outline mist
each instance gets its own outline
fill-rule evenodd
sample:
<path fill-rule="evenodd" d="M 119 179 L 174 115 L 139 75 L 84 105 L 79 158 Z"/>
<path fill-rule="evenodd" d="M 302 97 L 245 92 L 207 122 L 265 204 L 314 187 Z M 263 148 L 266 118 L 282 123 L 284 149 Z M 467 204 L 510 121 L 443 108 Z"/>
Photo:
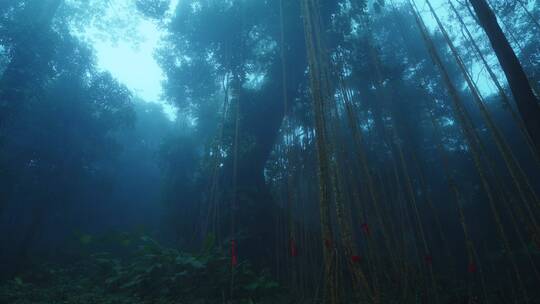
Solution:
<path fill-rule="evenodd" d="M 437 304 L 536 303 L 539 295 L 540 231 L 540 2 L 536 0 L 277 0 L 273 1 L 231 0 L 3 0 L 0 4 L 0 232 L 0 303 L 333 303 L 432 303 Z"/>

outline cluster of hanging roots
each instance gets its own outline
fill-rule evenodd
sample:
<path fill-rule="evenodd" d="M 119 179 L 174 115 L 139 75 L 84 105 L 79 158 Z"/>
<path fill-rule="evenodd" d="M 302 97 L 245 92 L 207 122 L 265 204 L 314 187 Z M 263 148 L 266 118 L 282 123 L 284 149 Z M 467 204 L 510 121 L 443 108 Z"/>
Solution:
<path fill-rule="evenodd" d="M 339 59 L 331 58 L 324 42 L 324 30 L 317 0 L 301 0 L 312 99 L 318 167 L 318 190 L 321 235 L 319 248 L 323 248 L 321 278 L 315 286 L 323 303 L 343 303 L 345 299 L 365 303 L 487 303 L 505 302 L 504 297 L 518 303 L 535 303 L 529 292 L 532 282 L 540 282 L 532 252 L 539 249 L 530 248 L 529 244 L 537 243 L 540 231 L 538 226 L 539 200 L 535 190 L 489 111 L 477 85 L 473 80 L 458 51 L 429 0 L 425 1 L 462 75 L 511 180 L 511 184 L 505 183 L 501 172 L 476 129 L 459 92 L 452 80 L 415 4 L 409 0 L 408 4 L 433 62 L 438 69 L 448 93 L 456 120 L 464 137 L 490 211 L 505 259 L 506 277 L 500 279 L 510 286 L 511 294 L 499 295 L 486 285 L 485 268 L 494 266 L 479 258 L 476 244 L 470 234 L 464 207 L 465 198 L 450 167 L 447 154 L 440 139 L 440 124 L 433 115 L 434 104 L 425 105 L 438 141 L 438 152 L 455 207 L 463 235 L 466 262 L 458 261 L 447 248 L 436 252 L 447 252 L 446 256 L 433 256 L 434 246 L 426 234 L 425 222 L 420 216 L 418 196 L 411 177 L 414 171 L 424 194 L 422 199 L 431 210 L 437 232 L 430 231 L 444 246 L 448 246 L 440 221 L 426 186 L 421 166 L 413 151 L 402 144 L 407 134 L 399 131 L 396 125 L 399 116 L 392 112 L 385 114 L 391 117 L 394 125 L 375 122 L 378 133 L 391 155 L 393 176 L 383 176 L 370 166 L 353 101 L 354 97 L 338 71 Z M 449 7 L 463 29 L 464 38 L 472 44 L 476 56 L 486 69 L 502 102 L 516 124 L 536 163 L 540 164 L 538 155 L 521 119 L 510 104 L 509 98 L 454 5 L 448 0 Z M 378 52 L 372 44 L 368 44 L 368 54 L 376 80 L 377 102 L 385 106 L 392 102 L 392 86 L 384 83 Z M 299 234 L 289 218 L 288 234 L 290 257 L 288 265 L 293 265 L 298 250 L 296 240 Z M 343 126 L 348 128 L 354 142 L 355 158 L 349 159 L 340 140 Z M 301 268 L 293 268 L 290 282 L 298 288 L 306 288 Z M 349 163 L 354 163 L 360 170 L 361 183 L 350 171 Z M 341 125 L 338 108 L 344 109 L 347 125 Z M 309 237 L 302 236 L 302 246 L 315 247 Z M 523 253 L 527 261 L 517 260 L 516 249 Z M 444 276 L 437 273 L 435 267 L 448 270 Z M 517 237 L 519 246 L 512 245 L 510 238 Z M 287 198 L 291 205 L 295 195 L 290 194 Z M 451 280 L 462 280 L 463 285 L 455 284 Z M 369 28 L 369 20 L 366 16 L 364 25 Z M 465 288 L 458 292 L 449 289 Z M 397 199 L 391 193 L 400 193 Z"/>
<path fill-rule="evenodd" d="M 538 221 L 540 202 L 534 188 L 492 116 L 478 87 L 430 1 L 424 0 L 462 75 L 497 151 L 504 163 L 502 170 L 475 127 L 461 94 L 451 77 L 414 2 L 407 0 L 406 4 L 412 14 L 433 63 L 437 67 L 448 94 L 454 117 L 466 143 L 492 219 L 501 250 L 504 254 L 502 265 L 494 265 L 478 254 L 480 244 L 475 242 L 467 223 L 471 221 L 464 205 L 467 199 L 457 180 L 442 141 L 441 124 L 434 115 L 435 101 L 424 105 L 432 128 L 441 170 L 444 174 L 462 236 L 463 260 L 454 256 L 426 183 L 422 165 L 417 158 L 413 147 L 404 144 L 410 134 L 397 127 L 399 113 L 374 113 L 375 128 L 390 156 L 390 165 L 382 173 L 370 164 L 353 94 L 340 72 L 340 56 L 330 56 L 325 43 L 319 0 L 299 0 L 301 4 L 307 54 L 315 133 L 305 135 L 314 140 L 317 154 L 317 193 L 321 235 L 315 235 L 294 216 L 293 209 L 304 210 L 301 190 L 296 184 L 300 177 L 285 163 L 284 196 L 285 216 L 277 218 L 276 274 L 303 299 L 326 303 L 537 303 L 530 293 L 531 285 L 540 283 L 533 253 L 540 248 L 531 248 L 530 244 L 540 244 L 540 228 Z M 223 127 L 227 115 L 234 116 L 234 173 L 238 162 L 239 103 L 231 108 L 229 86 L 230 74 L 223 81 L 224 98 L 223 114 L 215 156 L 205 233 L 219 231 L 217 223 L 220 215 L 218 194 L 219 148 L 223 140 Z M 522 120 L 511 105 L 509 97 L 454 4 L 446 0 L 462 29 L 463 39 L 471 44 L 474 56 L 485 68 L 501 102 L 508 111 L 520 132 L 538 169 L 540 158 Z M 373 42 L 366 46 L 371 68 L 376 78 L 374 85 L 379 106 L 371 109 L 391 108 L 393 87 L 385 82 L 378 50 Z M 285 118 L 284 123 L 285 143 L 278 148 L 288 163 L 296 162 L 301 157 L 291 148 L 299 138 L 292 132 L 287 95 L 287 64 L 283 46 L 281 52 Z M 230 240 L 232 286 L 234 282 L 234 268 L 238 262 L 235 238 Z M 346 153 L 343 141 L 344 133 L 351 137 L 354 153 Z M 281 16 L 281 45 L 285 43 L 283 0 L 280 0 Z M 427 226 L 421 206 L 426 206 L 434 228 Z M 490 282 L 502 281 L 504 292 L 498 292 Z M 362 23 L 370 34 L 370 19 L 366 16 Z M 505 276 L 496 279 L 486 277 L 490 272 Z M 231 236 L 234 232 L 234 211 L 231 220 Z M 383 114 L 391 118 L 392 124 L 383 121 Z M 236 198 L 234 193 L 231 210 L 235 210 Z M 510 177 L 512 183 L 507 183 L 504 173 Z M 465 5 L 472 17 L 473 12 Z"/>

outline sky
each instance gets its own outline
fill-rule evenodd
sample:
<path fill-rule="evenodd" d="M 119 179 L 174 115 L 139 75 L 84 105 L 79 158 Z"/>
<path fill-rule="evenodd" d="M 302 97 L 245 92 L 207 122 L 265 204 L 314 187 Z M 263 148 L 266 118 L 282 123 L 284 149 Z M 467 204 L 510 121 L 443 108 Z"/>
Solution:
<path fill-rule="evenodd" d="M 108 71 L 119 81 L 128 87 L 135 95 L 148 102 L 153 102 L 162 104 L 163 108 L 169 119 L 174 120 L 176 117 L 176 109 L 172 106 L 166 103 L 162 98 L 162 82 L 165 76 L 154 55 L 164 34 L 163 32 L 154 21 L 142 18 L 135 18 L 132 20 L 138 20 L 134 30 L 138 38 L 135 44 L 131 36 L 114 40 L 109 39 L 91 39 L 94 48 L 96 53 L 98 68 L 102 70 Z M 130 7 L 134 1 L 130 0 L 113 0 L 114 4 L 110 6 L 111 11 L 103 15 L 114 14 L 114 10 L 119 8 Z M 179 0 L 172 0 L 168 15 L 173 12 Z M 89 30 L 87 34 L 90 36 L 98 34 L 99 30 L 95 28 Z"/>
<path fill-rule="evenodd" d="M 109 71 L 131 89 L 136 94 L 147 101 L 154 102 L 160 101 L 161 89 L 161 82 L 164 77 L 163 72 L 154 58 L 154 53 L 160 39 L 160 33 L 156 26 L 151 22 L 145 20 L 138 25 L 137 31 L 141 38 L 139 45 L 135 45 L 130 41 L 121 41 L 114 42 L 105 40 L 97 41 L 93 45 L 95 49 L 99 68 Z"/>

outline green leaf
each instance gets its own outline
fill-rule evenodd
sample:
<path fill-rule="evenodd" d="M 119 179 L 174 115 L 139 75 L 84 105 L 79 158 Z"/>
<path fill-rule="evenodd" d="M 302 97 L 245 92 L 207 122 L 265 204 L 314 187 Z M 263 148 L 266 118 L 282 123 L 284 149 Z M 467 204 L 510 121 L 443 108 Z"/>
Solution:
<path fill-rule="evenodd" d="M 14 277 L 14 281 L 17 285 L 21 286 L 24 285 L 23 281 L 20 277 L 16 277 L 15 279 Z"/>
<path fill-rule="evenodd" d="M 93 236 L 88 234 L 82 234 L 84 235 L 80 235 L 79 238 L 80 243 L 85 245 L 90 244 L 93 240 Z"/>
<path fill-rule="evenodd" d="M 246 285 L 245 288 L 246 290 L 253 291 L 259 288 L 260 286 L 258 282 L 253 282 L 253 283 Z"/>
<path fill-rule="evenodd" d="M 208 255 L 214 247 L 216 239 L 215 234 L 211 233 L 209 233 L 206 237 L 204 242 L 202 254 L 204 255 Z"/>

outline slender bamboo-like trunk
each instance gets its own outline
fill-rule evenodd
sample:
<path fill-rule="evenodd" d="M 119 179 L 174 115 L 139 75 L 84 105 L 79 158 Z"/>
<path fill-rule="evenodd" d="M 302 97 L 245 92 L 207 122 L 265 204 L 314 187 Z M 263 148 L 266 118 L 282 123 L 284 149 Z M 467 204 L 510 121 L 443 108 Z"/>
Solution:
<path fill-rule="evenodd" d="M 221 244 L 220 240 L 219 217 L 220 185 L 220 164 L 222 160 L 220 150 L 223 146 L 223 142 L 225 129 L 225 123 L 228 116 L 229 104 L 229 75 L 228 71 L 223 77 L 221 84 L 223 93 L 223 102 L 221 110 L 221 119 L 218 125 L 217 134 L 214 145 L 210 148 L 211 154 L 211 161 L 212 167 L 210 185 L 208 192 L 208 197 L 206 201 L 207 213 L 205 218 L 203 218 L 203 224 L 201 230 L 203 238 L 211 234 L 215 237 L 217 244 Z"/>
<path fill-rule="evenodd" d="M 398 152 L 401 166 L 402 174 L 404 175 L 407 189 L 413 211 L 414 219 L 415 219 L 424 255 L 423 256 L 429 275 L 431 279 L 432 289 L 434 297 L 434 302 L 435 304 L 439 303 L 439 296 L 437 290 L 437 284 L 434 273 L 433 268 L 432 260 L 431 251 L 427 242 L 426 236 L 423 225 L 418 206 L 414 189 L 413 184 L 410 177 L 409 171 L 404 155 L 403 149 L 400 143 L 396 141 L 395 145 Z M 397 138 L 397 133 L 394 126 L 393 130 Z"/>
<path fill-rule="evenodd" d="M 504 108 L 508 111 L 524 137 L 530 150 L 538 165 L 540 165 L 540 156 L 536 152 L 534 143 L 531 138 L 523 121 L 516 112 L 512 106 L 509 98 L 505 92 L 503 86 L 498 79 L 496 75 L 486 59 L 462 18 L 461 15 L 454 5 L 451 0 L 448 0 L 451 9 L 461 25 L 469 41 L 472 45 L 477 55 L 484 66 L 497 90 L 500 97 L 503 103 Z"/>
<path fill-rule="evenodd" d="M 320 49 L 321 43 L 318 14 L 316 12 L 318 9 L 318 2 L 313 0 L 302 0 L 302 7 L 306 45 L 309 69 L 310 83 L 315 120 L 316 144 L 318 160 L 319 202 L 322 241 L 324 265 L 324 286 L 323 299 L 324 303 L 337 304 L 336 289 L 333 272 L 334 264 L 334 247 L 333 236 L 330 217 L 331 189 L 330 182 L 331 178 L 329 152 L 327 134 L 327 127 L 325 114 L 329 97 L 326 93 L 324 77 L 326 73 L 323 62 L 323 50 Z"/>
<path fill-rule="evenodd" d="M 426 25 L 425 25 L 413 3 L 409 0 L 409 4 L 414 15 L 418 27 L 422 35 L 423 39 L 434 62 L 441 72 L 442 77 L 450 95 L 455 114 L 459 122 L 466 140 L 471 149 L 471 153 L 475 167 L 479 175 L 483 189 L 487 196 L 490 208 L 502 242 L 520 287 L 520 288 L 528 303 L 528 299 L 520 273 L 518 269 L 515 257 L 511 249 L 506 230 L 503 225 L 499 210 L 496 205 L 496 201 L 492 187 L 488 179 L 487 173 L 481 159 L 483 149 L 482 145 L 459 96 L 458 90 L 452 82 L 447 70 L 443 63 L 441 58 L 437 51 L 433 42 L 427 33 Z"/>
<path fill-rule="evenodd" d="M 485 31 L 501 65 L 505 74 L 517 105 L 519 111 L 523 119 L 529 133 L 534 142 L 538 154 L 540 154 L 540 107 L 538 104 L 538 100 L 534 94 L 526 74 L 518 58 L 503 32 L 499 24 L 495 15 L 485 0 L 469 0 L 475 11 L 479 22 Z"/>
<path fill-rule="evenodd" d="M 361 132 L 358 127 L 356 120 L 356 112 L 353 107 L 351 97 L 347 92 L 342 82 L 341 85 L 341 89 L 345 105 L 345 110 L 347 118 L 348 124 L 351 130 L 353 138 L 356 155 L 360 166 L 362 175 L 366 182 L 366 186 L 368 190 L 370 200 L 375 213 L 375 220 L 380 229 L 383 238 L 383 242 L 392 262 L 391 264 L 396 272 L 398 268 L 396 263 L 397 259 L 394 252 L 388 231 L 387 225 L 384 221 L 382 212 L 380 207 L 381 203 L 381 200 L 377 194 L 372 174 L 370 170 L 366 154 L 363 150 L 364 148 L 362 136 Z M 367 235 L 371 251 L 375 245 L 371 241 L 371 237 Z M 362 217 L 363 225 L 369 225 L 367 219 Z"/>
<path fill-rule="evenodd" d="M 424 231 L 417 205 L 416 198 L 410 176 L 410 173 L 405 162 L 401 145 L 398 143 L 399 137 L 396 131 L 396 113 L 389 111 L 392 118 L 393 124 L 391 128 L 392 135 L 390 136 L 386 133 L 386 128 L 382 119 L 383 111 L 377 107 L 374 107 L 375 119 L 379 119 L 378 127 L 383 141 L 390 151 L 392 158 L 392 165 L 394 168 L 394 176 L 397 185 L 405 185 L 404 189 L 399 187 L 403 192 L 403 198 L 408 197 L 412 210 L 412 216 L 410 215 L 408 206 L 404 206 L 404 216 L 410 223 L 409 227 L 418 227 L 412 231 L 418 232 L 418 239 L 424 249 L 424 254 L 421 254 L 417 244 L 413 245 L 419 267 L 423 269 L 422 261 L 429 261 L 426 265 L 429 272 L 435 298 L 435 302 L 438 302 L 438 297 L 435 279 L 431 263 L 431 256 L 429 253 Z M 375 47 L 369 44 L 369 58 L 375 74 L 375 87 L 380 101 L 387 105 L 392 99 L 392 89 L 391 85 L 385 85 L 382 70 L 382 65 L 376 51 Z M 370 33 L 369 27 L 369 19 L 364 22 Z M 406 271 L 406 265 L 402 276 L 407 276 Z M 407 292 L 405 286 L 404 298 L 405 300 Z M 402 174 L 399 174 L 400 170 Z"/>
<path fill-rule="evenodd" d="M 285 35 L 284 0 L 279 0 L 279 7 L 280 31 L 280 52 L 281 68 L 282 94 L 284 110 L 284 132 L 285 136 L 284 145 L 284 156 L 285 180 L 284 185 L 286 194 L 285 197 L 285 202 L 287 210 L 287 220 L 286 229 L 288 232 L 288 237 L 287 241 L 288 245 L 290 259 L 289 263 L 291 266 L 291 282 L 293 287 L 296 283 L 296 269 L 297 263 L 295 263 L 294 258 L 296 256 L 297 246 L 297 241 L 295 233 L 295 227 L 293 217 L 293 195 L 294 197 L 292 182 L 293 177 L 292 175 L 290 163 L 292 162 L 291 155 L 291 143 L 290 138 L 292 135 L 289 114 L 289 106 L 287 90 L 287 63 L 285 51 Z"/>
<path fill-rule="evenodd" d="M 352 102 L 352 96 L 345 87 L 343 79 L 339 79 L 340 89 L 343 99 L 348 125 L 352 132 L 355 154 L 361 168 L 361 175 L 366 184 L 365 187 L 368 188 L 369 198 L 365 199 L 365 203 L 361 204 L 360 196 L 357 190 L 358 184 L 352 172 L 349 172 L 353 183 L 352 192 L 353 200 L 356 204 L 358 208 L 359 219 L 364 227 L 369 227 L 367 217 L 368 201 L 372 202 L 375 212 L 375 220 L 380 227 L 384 243 L 387 247 L 387 252 L 392 262 L 387 267 L 386 263 L 380 261 L 381 252 L 382 248 L 378 249 L 368 228 L 363 229 L 368 253 L 369 267 L 373 276 L 373 290 L 377 292 L 379 279 L 376 277 L 381 273 L 381 267 L 390 269 L 394 272 L 398 270 L 395 257 L 388 238 L 387 228 L 382 218 L 379 206 L 379 199 L 376 193 L 372 174 L 369 169 L 367 158 L 363 150 L 364 146 L 362 143 L 362 136 L 357 124 L 356 115 Z M 389 271 L 382 271 L 386 276 L 391 277 L 393 274 Z"/>
<path fill-rule="evenodd" d="M 497 147 L 503 158 L 507 168 L 511 175 L 512 181 L 517 189 L 523 204 L 525 205 L 529 213 L 535 231 L 539 231 L 535 216 L 536 212 L 535 208 L 530 205 L 538 205 L 538 199 L 536 194 L 528 179 L 513 154 L 502 133 L 495 124 L 476 85 L 473 81 L 462 60 L 457 50 L 442 23 L 435 11 L 429 0 L 425 0 L 440 29 L 463 75 L 477 105 L 495 142 Z"/>
<path fill-rule="evenodd" d="M 467 225 L 464 208 L 463 207 L 463 200 L 462 195 L 455 180 L 455 178 L 451 172 L 449 161 L 444 148 L 440 139 L 441 135 L 439 125 L 435 120 L 435 118 L 432 113 L 428 110 L 435 137 L 437 141 L 437 150 L 442 162 L 445 175 L 448 186 L 454 196 L 454 200 L 459 216 L 459 222 L 464 236 L 466 252 L 468 262 L 469 284 L 468 291 L 470 300 L 473 296 L 473 283 L 476 272 L 479 273 L 483 297 L 486 304 L 488 302 L 488 298 L 485 285 L 485 280 L 482 268 L 479 260 L 475 255 L 475 246 L 469 234 L 469 230 Z"/>
<path fill-rule="evenodd" d="M 233 150 L 233 161 L 232 184 L 232 197 L 230 207 L 231 212 L 230 221 L 230 228 L 231 246 L 230 250 L 231 256 L 231 269 L 230 292 L 231 299 L 234 295 L 235 277 L 235 268 L 238 262 L 237 248 L 236 231 L 236 219 L 238 207 L 238 202 L 237 198 L 238 194 L 238 172 L 240 133 L 240 109 L 241 107 L 239 95 L 236 98 L 235 120 Z M 238 80 L 235 78 L 236 87 L 238 88 Z"/>

